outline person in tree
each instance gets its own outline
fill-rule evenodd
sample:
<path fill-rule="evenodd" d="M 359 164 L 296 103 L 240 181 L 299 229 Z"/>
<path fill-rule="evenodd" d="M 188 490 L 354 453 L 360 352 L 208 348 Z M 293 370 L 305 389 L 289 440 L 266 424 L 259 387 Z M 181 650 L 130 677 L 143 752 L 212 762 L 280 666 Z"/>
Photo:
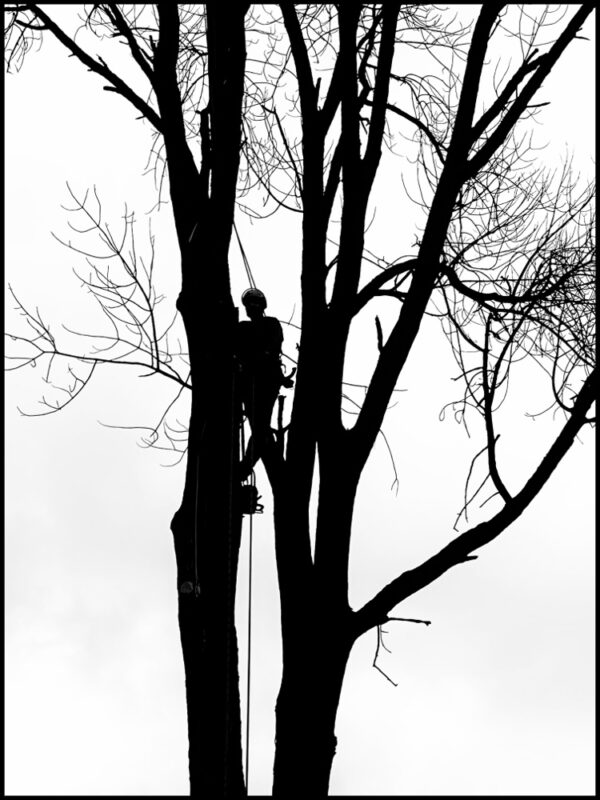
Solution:
<path fill-rule="evenodd" d="M 271 419 L 274 406 L 281 386 L 289 387 L 293 385 L 291 378 L 284 376 L 281 365 L 281 349 L 283 338 L 282 326 L 276 318 L 264 315 L 267 303 L 264 293 L 255 288 L 244 291 L 241 299 L 249 319 L 238 323 L 237 355 L 240 367 L 241 397 L 245 413 L 250 423 L 252 434 L 240 465 L 241 478 L 245 479 L 273 441 L 271 430 Z"/>

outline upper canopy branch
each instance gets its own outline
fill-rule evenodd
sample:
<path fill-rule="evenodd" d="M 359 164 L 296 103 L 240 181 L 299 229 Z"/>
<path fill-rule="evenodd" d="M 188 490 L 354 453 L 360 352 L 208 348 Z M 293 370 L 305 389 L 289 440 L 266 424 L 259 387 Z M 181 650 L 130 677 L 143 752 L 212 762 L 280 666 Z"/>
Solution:
<path fill-rule="evenodd" d="M 350 434 L 361 461 L 365 461 L 379 429 L 398 376 L 410 352 L 439 274 L 439 261 L 454 206 L 462 183 L 468 148 L 467 136 L 471 129 L 476 101 L 489 38 L 504 4 L 493 2 L 482 7 L 477 20 L 468 53 L 463 82 L 447 157 L 430 205 L 413 280 L 397 321 L 380 355 L 358 420 Z"/>
<path fill-rule="evenodd" d="M 109 68 L 102 59 L 95 60 L 87 53 L 70 37 L 37 5 L 30 4 L 24 7 L 32 12 L 56 38 L 60 42 L 89 69 L 102 77 L 112 85 L 105 89 L 119 93 L 126 99 L 159 131 L 163 132 L 163 123 L 160 116 L 149 104 L 133 91 L 127 83 Z"/>
<path fill-rule="evenodd" d="M 468 54 L 458 106 L 448 156 L 460 153 L 466 155 L 468 151 L 468 138 L 470 132 L 488 45 L 492 30 L 505 4 L 497 2 L 489 2 L 482 6 L 476 22 Z"/>
<path fill-rule="evenodd" d="M 580 7 L 546 54 L 522 66 L 513 77 L 494 105 L 486 112 L 471 129 L 470 141 L 474 142 L 501 110 L 499 102 L 508 90 L 505 101 L 528 71 L 535 67 L 535 71 L 516 98 L 496 128 L 482 146 L 467 162 L 466 175 L 471 176 L 476 175 L 506 140 L 511 130 L 525 112 L 533 97 L 549 74 L 570 42 L 575 39 L 579 30 L 594 8 L 594 4 L 588 1 Z"/>
<path fill-rule="evenodd" d="M 280 5 L 285 26 L 288 35 L 296 69 L 300 100 L 303 116 L 305 120 L 313 117 L 317 110 L 318 93 L 314 83 L 308 52 L 296 11 L 295 4 L 287 3 L 281 3 Z"/>
<path fill-rule="evenodd" d="M 119 8 L 118 4 L 112 3 L 106 5 L 107 10 L 116 29 L 126 40 L 129 46 L 132 56 L 152 84 L 154 85 L 153 59 L 148 54 L 143 51 L 135 37 L 131 28 Z"/>
<path fill-rule="evenodd" d="M 554 281 L 548 284 L 541 291 L 533 292 L 531 285 L 521 293 L 482 292 L 474 289 L 460 279 L 454 270 L 444 261 L 441 266 L 441 272 L 448 280 L 452 287 L 467 297 L 482 304 L 497 303 L 515 305 L 523 303 L 529 304 L 539 302 L 548 298 L 565 284 L 569 278 L 581 269 L 586 264 L 578 263 L 570 269 L 564 272 Z"/>
<path fill-rule="evenodd" d="M 524 61 L 519 68 L 507 82 L 505 87 L 498 95 L 496 99 L 489 108 L 481 116 L 472 129 L 472 140 L 476 141 L 496 118 L 499 116 L 506 107 L 510 98 L 527 75 L 538 67 L 543 57 L 532 58 L 538 52 L 536 48 Z"/>
<path fill-rule="evenodd" d="M 370 184 L 372 184 L 381 155 L 381 151 L 385 122 L 385 114 L 388 100 L 391 70 L 394 53 L 394 48 L 396 29 L 400 6 L 399 2 L 394 1 L 384 5 L 382 15 L 382 28 L 375 83 L 373 91 L 372 111 L 369 126 L 368 137 L 363 162 L 363 169 Z"/>

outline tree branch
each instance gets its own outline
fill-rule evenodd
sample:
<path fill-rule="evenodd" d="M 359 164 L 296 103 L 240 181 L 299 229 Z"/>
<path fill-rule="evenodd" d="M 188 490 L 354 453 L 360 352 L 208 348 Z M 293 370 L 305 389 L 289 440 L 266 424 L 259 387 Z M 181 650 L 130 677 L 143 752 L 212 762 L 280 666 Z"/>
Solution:
<path fill-rule="evenodd" d="M 319 114 L 319 120 L 322 127 L 323 135 L 327 132 L 332 122 L 340 103 L 341 97 L 342 73 L 342 66 L 339 58 L 337 58 L 325 100 Z"/>
<path fill-rule="evenodd" d="M 394 52 L 395 36 L 400 3 L 396 1 L 383 5 L 381 41 L 379 51 L 376 77 L 373 95 L 372 108 L 367 144 L 363 160 L 363 169 L 370 186 L 373 182 L 381 154 L 381 144 L 383 137 L 392 63 Z"/>
<path fill-rule="evenodd" d="M 485 329 L 482 372 L 483 406 L 486 431 L 489 473 L 495 486 L 505 503 L 510 502 L 512 498 L 501 478 L 498 470 L 496 456 L 496 445 L 497 437 L 494 432 L 493 415 L 493 404 L 495 393 L 495 382 L 498 371 L 494 371 L 494 377 L 490 386 L 488 365 L 491 318 L 488 316 Z"/>
<path fill-rule="evenodd" d="M 288 35 L 296 69 L 300 101 L 304 119 L 312 118 L 317 111 L 318 94 L 314 82 L 308 53 L 296 12 L 295 4 L 285 2 L 280 4 L 285 27 Z"/>
<path fill-rule="evenodd" d="M 447 278 L 451 286 L 465 296 L 483 305 L 493 302 L 511 305 L 517 305 L 521 303 L 534 303 L 548 298 L 562 286 L 566 283 L 569 278 L 585 264 L 579 264 L 564 273 L 554 282 L 538 293 L 533 294 L 530 287 L 521 294 L 505 294 L 497 292 L 481 292 L 470 287 L 461 281 L 454 270 L 443 261 L 440 269 L 442 273 Z"/>
<path fill-rule="evenodd" d="M 543 57 L 532 58 L 539 51 L 535 49 L 523 63 L 511 78 L 487 111 L 484 112 L 472 129 L 472 141 L 474 142 L 483 134 L 486 129 L 493 121 L 505 108 L 511 96 L 528 73 L 536 69 L 541 61 Z"/>
<path fill-rule="evenodd" d="M 200 182 L 196 185 L 193 179 L 198 178 L 199 174 L 187 141 L 181 98 L 177 76 L 177 62 L 179 50 L 179 24 L 178 6 L 160 2 L 157 7 L 159 20 L 159 36 L 155 51 L 154 62 L 154 85 L 161 116 L 164 121 L 163 132 L 170 182 L 169 186 L 178 238 L 182 253 L 186 251 L 195 225 L 202 216 L 206 199 L 200 192 Z"/>
<path fill-rule="evenodd" d="M 433 145 L 441 162 L 444 163 L 445 157 L 442 151 L 441 146 L 427 125 L 426 125 L 417 118 L 408 113 L 391 103 L 386 103 L 386 109 L 411 122 L 421 130 L 427 137 Z M 364 104 L 368 105 L 372 105 L 372 102 L 367 100 Z"/>
<path fill-rule="evenodd" d="M 452 137 L 450 142 L 448 155 L 449 161 L 451 152 L 466 157 L 469 147 L 469 139 L 478 91 L 491 31 L 505 3 L 489 2 L 482 6 L 475 25 L 468 54 Z"/>
<path fill-rule="evenodd" d="M 112 15 L 115 27 L 127 41 L 134 59 L 147 77 L 152 85 L 154 85 L 154 72 L 152 68 L 152 62 L 140 47 L 132 31 L 117 4 L 112 3 L 108 3 L 107 7 Z"/>
<path fill-rule="evenodd" d="M 467 163 L 467 176 L 471 177 L 479 172 L 505 140 L 509 133 L 526 109 L 530 101 L 541 86 L 570 42 L 575 39 L 578 31 L 594 8 L 594 3 L 586 2 L 579 8 L 563 32 L 545 55 L 538 58 L 535 63 L 537 68 L 508 111 L 488 140 L 480 149 Z M 473 134 L 481 128 L 482 117 L 471 131 L 471 141 L 473 141 Z"/>
<path fill-rule="evenodd" d="M 357 295 L 353 309 L 351 314 L 356 315 L 369 302 L 388 281 L 401 274 L 410 272 L 417 266 L 417 259 L 409 259 L 411 260 L 396 264 L 385 269 L 362 288 Z"/>
<path fill-rule="evenodd" d="M 364 245 L 364 221 L 369 191 L 363 177 L 363 166 L 360 153 L 360 105 L 357 88 L 358 73 L 357 68 L 356 38 L 360 9 L 357 5 L 349 4 L 339 6 L 339 52 L 338 59 L 342 66 L 341 105 L 341 131 L 339 143 L 341 148 L 343 191 L 343 205 L 341 223 L 339 254 L 330 305 L 332 309 L 344 310 L 355 295 L 360 276 L 361 256 Z"/>
<path fill-rule="evenodd" d="M 342 165 L 342 159 L 343 153 L 341 141 L 338 141 L 331 162 L 323 195 L 323 214 L 324 224 L 328 224 L 331 213 L 336 193 L 339 187 Z"/>
<path fill-rule="evenodd" d="M 418 263 L 408 294 L 397 321 L 379 358 L 357 423 L 350 433 L 361 459 L 366 460 L 383 418 L 389 397 L 417 334 L 438 274 L 440 254 L 449 224 L 457 192 L 463 180 L 463 172 L 469 145 L 467 135 L 470 130 L 486 51 L 490 33 L 502 8 L 502 3 L 492 2 L 483 6 L 476 23 L 469 51 L 454 127 L 446 161 L 431 204 L 419 252 Z"/>
<path fill-rule="evenodd" d="M 129 101 L 159 132 L 163 132 L 163 124 L 160 116 L 117 75 L 101 60 L 97 61 L 80 48 L 38 5 L 31 5 L 27 6 L 44 24 L 60 42 L 88 68 L 108 81 L 111 85 L 108 89 L 116 92 Z"/>
<path fill-rule="evenodd" d="M 406 571 L 386 586 L 354 615 L 354 629 L 357 636 L 384 622 L 392 609 L 404 600 L 431 583 L 452 567 L 475 558 L 471 553 L 493 540 L 518 518 L 544 486 L 584 425 L 588 422 L 586 415 L 595 400 L 597 388 L 597 373 L 594 369 L 585 381 L 573 406 L 571 415 L 535 471 L 520 491 L 492 518 L 461 534 L 433 556 L 414 569 Z"/>

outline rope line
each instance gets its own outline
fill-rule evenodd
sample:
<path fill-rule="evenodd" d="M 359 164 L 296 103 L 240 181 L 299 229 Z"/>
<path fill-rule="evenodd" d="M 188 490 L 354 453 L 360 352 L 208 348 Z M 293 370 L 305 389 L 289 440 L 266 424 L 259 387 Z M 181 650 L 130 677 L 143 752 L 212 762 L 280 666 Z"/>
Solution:
<path fill-rule="evenodd" d="M 247 795 L 249 793 L 249 761 L 250 739 L 250 698 L 251 676 L 251 630 L 252 608 L 252 567 L 253 545 L 253 515 L 249 514 L 249 550 L 248 573 L 248 611 L 247 634 L 248 639 L 247 648 L 247 686 L 246 709 L 246 786 Z M 255 485 L 254 470 L 252 473 L 252 485 Z"/>
<path fill-rule="evenodd" d="M 245 756 L 246 794 L 248 794 L 249 780 L 250 711 L 251 651 L 252 581 L 253 526 L 252 514 L 250 512 L 249 529 L 248 622 L 247 686 L 246 707 L 246 752 Z M 224 777 L 224 786 L 227 791 L 228 777 L 227 765 L 230 742 L 227 710 L 229 705 L 230 689 L 229 685 L 230 645 L 230 637 L 226 634 L 225 718 Z M 200 455 L 197 451 L 196 462 L 194 516 L 194 580 L 193 593 L 197 597 L 200 591 L 198 568 L 198 532 L 199 468 Z M 227 566 L 227 598 L 231 593 L 231 565 L 233 514 L 232 505 L 232 484 L 231 479 L 229 486 L 228 519 Z M 233 226 L 251 288 L 256 288 L 250 265 L 234 221 Z M 231 415 L 234 431 L 236 426 L 235 416 L 236 376 L 233 377 L 231 384 Z M 245 454 L 244 417 L 240 419 L 242 458 Z M 230 479 L 234 476 L 234 449 L 232 440 L 230 448 Z M 206 427 L 206 420 L 204 420 L 197 447 L 200 448 L 204 438 Z M 250 486 L 256 486 L 254 469 L 251 467 Z M 189 243 L 193 238 L 197 227 L 196 222 L 188 240 Z M 254 381 L 252 381 L 252 405 L 254 409 Z M 207 498 L 204 494 L 204 511 L 206 511 Z M 252 452 L 255 445 L 252 437 Z M 238 460 L 239 458 L 239 439 L 238 441 Z"/>
<path fill-rule="evenodd" d="M 248 278 L 251 288 L 256 288 L 250 265 L 245 252 L 241 239 L 238 232 L 237 227 L 234 220 L 233 226 L 236 236 L 242 257 L 244 265 Z"/>
<path fill-rule="evenodd" d="M 227 602 L 234 599 L 235 588 L 232 593 L 232 580 L 231 567 L 233 524 L 233 489 L 232 484 L 234 477 L 234 454 L 233 441 L 230 441 L 229 454 L 229 486 L 228 509 L 228 531 L 227 554 Z M 231 637 L 226 631 L 226 679 L 225 690 L 226 694 L 225 703 L 226 714 L 229 707 L 230 689 Z M 232 434 L 235 430 L 236 392 L 236 378 L 234 365 L 232 365 L 231 380 L 231 392 L 230 417 L 233 421 Z M 229 755 L 230 740 L 228 720 L 226 716 L 225 729 L 224 777 L 224 786 L 226 791 L 228 783 L 228 775 L 227 762 Z M 233 623 L 235 626 L 235 612 L 233 611 Z"/>
<path fill-rule="evenodd" d="M 251 633 L 252 605 L 252 566 L 253 544 L 253 514 L 249 513 L 249 545 L 248 568 L 248 609 L 247 632 L 247 676 L 246 699 L 246 742 L 245 763 L 246 791 L 249 795 L 249 760 L 250 738 L 250 699 L 251 677 Z M 244 457 L 246 449 L 244 426 L 244 422 L 242 417 L 241 424 L 241 439 L 242 457 Z M 251 486 L 255 487 L 256 483 L 254 469 L 252 469 L 249 478 Z M 254 381 L 252 381 L 252 401 L 254 404 Z"/>
<path fill-rule="evenodd" d="M 248 609 L 247 632 L 247 675 L 246 698 L 246 741 L 245 764 L 246 792 L 249 796 L 249 762 L 250 740 L 250 700 L 251 678 L 251 638 L 252 632 L 251 628 L 252 612 L 252 576 L 253 566 L 252 562 L 253 550 L 253 514 L 249 512 L 249 544 L 248 567 Z M 249 262 L 234 219 L 233 226 L 250 287 L 255 289 L 256 285 Z M 244 431 L 244 421 L 242 416 L 241 423 L 241 454 L 243 459 L 246 455 L 246 447 Z M 252 430 L 250 435 L 251 447 L 247 456 L 252 460 L 255 443 Z M 249 477 L 250 485 L 255 488 L 256 484 L 255 472 L 252 466 Z M 252 409 L 254 412 L 255 394 L 254 380 L 252 380 Z M 246 415 L 251 428 L 250 420 L 246 408 Z"/>

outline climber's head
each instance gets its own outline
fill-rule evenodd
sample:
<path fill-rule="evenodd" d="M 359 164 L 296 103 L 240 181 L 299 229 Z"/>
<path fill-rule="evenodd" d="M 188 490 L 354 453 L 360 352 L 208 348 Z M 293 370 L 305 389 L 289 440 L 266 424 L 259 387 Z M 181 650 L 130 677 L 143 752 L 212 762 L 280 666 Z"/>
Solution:
<path fill-rule="evenodd" d="M 262 317 L 264 313 L 267 303 L 265 296 L 261 291 L 255 288 L 250 288 L 244 292 L 241 299 L 246 311 L 248 317 L 252 320 Z"/>

